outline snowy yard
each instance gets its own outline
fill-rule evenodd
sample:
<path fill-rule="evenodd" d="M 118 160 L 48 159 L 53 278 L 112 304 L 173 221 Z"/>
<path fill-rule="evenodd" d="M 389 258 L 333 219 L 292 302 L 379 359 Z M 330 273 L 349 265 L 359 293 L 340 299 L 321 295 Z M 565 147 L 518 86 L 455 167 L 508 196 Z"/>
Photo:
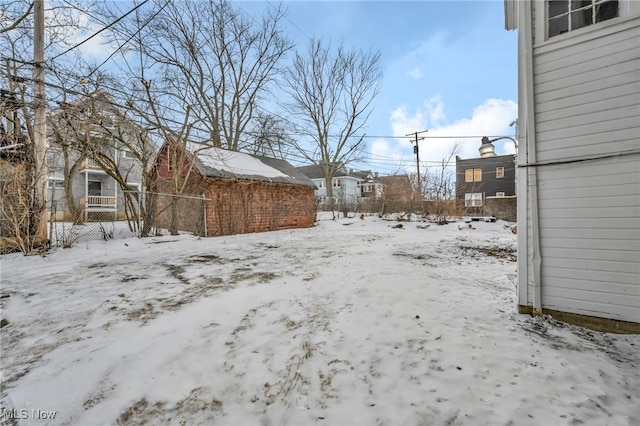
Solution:
<path fill-rule="evenodd" d="M 6 423 L 43 425 L 164 424 L 281 425 L 640 425 L 640 336 L 604 334 L 542 318 L 518 315 L 515 302 L 516 238 L 503 223 L 474 223 L 475 229 L 457 229 L 461 223 L 419 229 L 414 221 L 398 229 L 375 217 L 320 221 L 315 228 L 204 239 L 188 236 L 87 242 L 43 257 L 5 256 L 1 262 L 2 415 Z"/>

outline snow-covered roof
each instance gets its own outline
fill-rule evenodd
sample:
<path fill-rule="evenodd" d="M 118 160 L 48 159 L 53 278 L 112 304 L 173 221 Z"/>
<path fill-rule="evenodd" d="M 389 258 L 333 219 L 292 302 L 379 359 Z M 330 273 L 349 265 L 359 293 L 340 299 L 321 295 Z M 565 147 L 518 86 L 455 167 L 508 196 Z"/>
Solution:
<path fill-rule="evenodd" d="M 362 170 L 358 171 L 354 170 L 349 170 L 343 167 L 336 168 L 333 178 L 350 178 L 356 180 L 365 180 L 370 177 L 373 179 L 372 171 L 368 170 Z M 297 170 L 301 172 L 305 175 L 311 179 L 324 179 L 324 173 L 321 167 L 315 163 L 311 165 L 297 167 Z"/>
<path fill-rule="evenodd" d="M 189 153 L 196 156 L 195 165 L 204 176 L 213 177 L 232 177 L 244 179 L 296 184 L 315 187 L 312 181 L 284 160 L 231 151 L 202 144 L 190 143 L 186 146 Z"/>

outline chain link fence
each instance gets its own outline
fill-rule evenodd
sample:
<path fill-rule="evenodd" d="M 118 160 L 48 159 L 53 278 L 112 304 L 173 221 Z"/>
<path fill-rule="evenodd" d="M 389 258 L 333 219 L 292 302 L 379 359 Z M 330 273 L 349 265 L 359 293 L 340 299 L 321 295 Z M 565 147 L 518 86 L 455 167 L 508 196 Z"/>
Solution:
<path fill-rule="evenodd" d="M 49 204 L 49 240 L 52 248 L 62 247 L 67 248 L 77 243 L 98 240 L 107 240 L 124 238 L 137 237 L 141 236 L 142 223 L 141 210 L 142 194 L 136 191 L 123 191 L 119 199 L 108 205 L 92 205 L 90 199 L 72 213 L 63 199 L 51 200 Z"/>
<path fill-rule="evenodd" d="M 125 191 L 115 206 L 86 208 L 87 204 L 73 215 L 62 199 L 49 201 L 50 218 L 49 227 L 49 240 L 52 248 L 68 248 L 75 244 L 90 241 L 140 237 L 144 234 L 149 235 L 165 235 L 172 231 L 197 235 L 207 235 L 206 216 L 206 202 L 210 201 L 201 196 L 175 195 L 165 193 Z M 145 228 L 145 220 L 150 221 L 149 226 Z"/>
<path fill-rule="evenodd" d="M 207 229 L 206 204 L 209 200 L 203 196 L 193 195 L 174 195 L 166 193 L 154 193 L 150 195 L 155 196 L 155 224 L 157 229 L 169 232 L 185 232 L 200 236 L 207 236 Z"/>

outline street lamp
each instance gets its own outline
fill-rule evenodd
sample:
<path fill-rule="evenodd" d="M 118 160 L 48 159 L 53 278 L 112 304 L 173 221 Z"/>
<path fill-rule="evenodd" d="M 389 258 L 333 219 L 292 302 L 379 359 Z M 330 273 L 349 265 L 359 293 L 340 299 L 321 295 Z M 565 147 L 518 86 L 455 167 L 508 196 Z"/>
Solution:
<path fill-rule="evenodd" d="M 516 140 L 512 137 L 508 136 L 503 136 L 495 138 L 490 140 L 486 136 L 482 138 L 482 144 L 492 143 L 499 140 L 506 139 L 510 139 L 514 144 L 517 153 L 518 148 L 518 144 Z"/>

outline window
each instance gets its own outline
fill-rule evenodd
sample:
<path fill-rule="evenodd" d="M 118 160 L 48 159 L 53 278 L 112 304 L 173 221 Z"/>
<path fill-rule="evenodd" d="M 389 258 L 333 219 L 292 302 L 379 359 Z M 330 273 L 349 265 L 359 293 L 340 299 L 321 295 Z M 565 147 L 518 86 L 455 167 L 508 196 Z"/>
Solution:
<path fill-rule="evenodd" d="M 478 207 L 482 206 L 482 193 L 465 193 L 465 207 Z"/>
<path fill-rule="evenodd" d="M 496 177 L 499 178 L 504 178 L 504 167 L 497 167 L 496 170 Z"/>
<path fill-rule="evenodd" d="M 466 169 L 465 172 L 465 182 L 473 182 L 473 169 Z"/>
<path fill-rule="evenodd" d="M 466 169 L 465 172 L 465 182 L 478 182 L 482 181 L 482 169 L 478 168 L 474 169 Z"/>
<path fill-rule="evenodd" d="M 167 171 L 169 172 L 173 172 L 173 163 L 171 155 L 167 151 Z"/>
<path fill-rule="evenodd" d="M 64 180 L 60 179 L 53 178 L 49 178 L 48 181 L 48 189 L 52 190 L 53 189 L 63 189 L 64 187 Z"/>
<path fill-rule="evenodd" d="M 102 194 L 102 182 L 100 181 L 88 181 L 88 195 L 91 196 L 101 196 Z"/>
<path fill-rule="evenodd" d="M 548 0 L 548 36 L 552 37 L 581 28 L 619 16 L 618 0 Z"/>
<path fill-rule="evenodd" d="M 333 182 L 333 187 L 341 187 L 341 179 L 334 179 Z"/>
<path fill-rule="evenodd" d="M 122 158 L 133 159 L 135 159 L 136 158 L 134 154 L 130 150 L 126 149 L 123 149 L 122 152 Z"/>
<path fill-rule="evenodd" d="M 324 186 L 324 180 L 320 180 L 316 181 L 317 188 L 323 188 Z"/>

